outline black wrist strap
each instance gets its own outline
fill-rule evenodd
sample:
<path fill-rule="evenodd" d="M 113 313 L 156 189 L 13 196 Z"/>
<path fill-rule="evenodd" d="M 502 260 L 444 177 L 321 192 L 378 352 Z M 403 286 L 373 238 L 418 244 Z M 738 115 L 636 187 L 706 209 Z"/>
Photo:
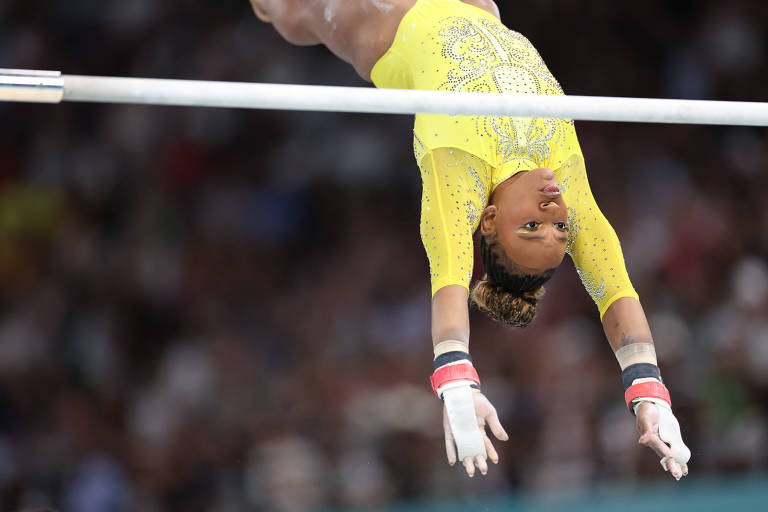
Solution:
<path fill-rule="evenodd" d="M 435 370 L 447 364 L 453 363 L 459 361 L 466 360 L 472 363 L 472 359 L 469 353 L 461 351 L 450 351 L 452 352 L 447 352 L 440 355 L 434 359 L 433 368 Z"/>
<path fill-rule="evenodd" d="M 627 367 L 623 370 L 621 375 L 623 386 L 625 391 L 629 388 L 636 379 L 643 378 L 654 378 L 663 383 L 658 366 L 650 363 L 637 363 Z"/>

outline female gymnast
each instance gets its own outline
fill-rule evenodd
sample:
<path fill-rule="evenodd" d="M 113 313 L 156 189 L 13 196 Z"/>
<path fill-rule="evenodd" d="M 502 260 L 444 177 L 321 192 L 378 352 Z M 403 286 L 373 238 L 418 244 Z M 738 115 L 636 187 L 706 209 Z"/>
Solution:
<path fill-rule="evenodd" d="M 661 466 L 677 480 L 688 473 L 689 450 L 682 441 L 679 424 L 672 412 L 669 394 L 660 377 L 651 333 L 642 307 L 627 274 L 618 238 L 593 199 L 572 120 L 423 114 L 415 117 L 414 148 L 423 183 L 421 236 L 430 264 L 432 291 L 433 391 L 444 400 L 444 427 L 448 464 L 461 460 L 469 476 L 487 472 L 486 458 L 497 464 L 498 455 L 485 431 L 486 424 L 498 440 L 508 439 L 493 406 L 480 391 L 480 381 L 469 356 L 469 301 L 495 320 L 523 328 L 532 321 L 545 284 L 568 252 L 587 291 L 598 306 L 604 331 L 621 367 L 627 407 L 636 415 L 641 444 L 652 448 L 661 459 Z M 491 0 L 250 0 L 257 17 L 273 26 L 289 42 L 300 45 L 324 44 L 376 87 L 470 92 L 563 95 L 563 91 L 529 40 L 502 25 L 496 4 Z M 469 290 L 473 261 L 473 233 L 477 231 L 486 276 Z"/>

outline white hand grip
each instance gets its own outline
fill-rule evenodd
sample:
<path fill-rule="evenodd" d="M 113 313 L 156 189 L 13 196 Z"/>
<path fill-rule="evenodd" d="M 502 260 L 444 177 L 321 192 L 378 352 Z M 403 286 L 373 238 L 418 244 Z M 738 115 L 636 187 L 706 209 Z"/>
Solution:
<path fill-rule="evenodd" d="M 691 456 L 690 450 L 683 442 L 679 423 L 673 414 L 670 408 L 657 405 L 659 412 L 659 436 L 661 440 L 668 444 L 675 460 L 681 465 L 687 464 Z"/>
<path fill-rule="evenodd" d="M 459 387 L 453 387 L 443 392 L 444 402 L 450 425 L 457 448 L 458 460 L 462 461 L 467 457 L 475 457 L 479 455 L 487 458 L 485 446 L 477 421 L 472 388 L 467 384 Z"/>

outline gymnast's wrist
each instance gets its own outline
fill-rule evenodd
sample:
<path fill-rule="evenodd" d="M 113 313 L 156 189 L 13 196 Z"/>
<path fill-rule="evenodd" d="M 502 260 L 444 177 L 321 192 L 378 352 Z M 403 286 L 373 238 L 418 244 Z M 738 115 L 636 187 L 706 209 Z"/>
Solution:
<path fill-rule="evenodd" d="M 637 363 L 626 368 L 622 372 L 622 382 L 624 387 L 625 402 L 630 412 L 636 416 L 637 407 L 640 403 L 645 401 L 654 403 L 660 406 L 671 409 L 671 400 L 669 392 L 664 383 L 659 370 L 658 366 L 648 363 Z"/>
<path fill-rule="evenodd" d="M 643 401 L 648 401 L 671 409 L 671 401 L 669 392 L 664 384 L 657 361 L 654 343 L 636 342 L 624 346 L 615 351 L 615 355 L 622 370 L 622 382 L 625 393 L 625 401 L 631 413 L 636 414 L 636 405 Z"/>
<path fill-rule="evenodd" d="M 454 388 L 468 386 L 480 392 L 480 379 L 473 365 L 472 359 L 468 351 L 468 345 L 464 342 L 456 340 L 446 340 L 434 346 L 434 350 L 433 373 L 429 380 L 433 391 L 442 401 L 444 392 Z"/>

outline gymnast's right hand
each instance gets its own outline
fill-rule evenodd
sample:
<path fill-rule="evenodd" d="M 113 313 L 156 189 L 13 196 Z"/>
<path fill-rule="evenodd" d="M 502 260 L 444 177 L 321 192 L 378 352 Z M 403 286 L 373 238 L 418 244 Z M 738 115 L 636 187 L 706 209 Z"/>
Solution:
<path fill-rule="evenodd" d="M 461 461 L 468 475 L 473 478 L 476 468 L 484 475 L 488 472 L 487 458 L 494 463 L 498 465 L 499 457 L 486 431 L 486 425 L 496 438 L 502 441 L 508 440 L 508 436 L 501 425 L 495 408 L 481 392 L 470 387 L 470 382 L 464 382 L 448 385 L 442 392 L 444 403 L 444 425 L 446 452 L 449 464 L 453 466 L 457 461 Z"/>

